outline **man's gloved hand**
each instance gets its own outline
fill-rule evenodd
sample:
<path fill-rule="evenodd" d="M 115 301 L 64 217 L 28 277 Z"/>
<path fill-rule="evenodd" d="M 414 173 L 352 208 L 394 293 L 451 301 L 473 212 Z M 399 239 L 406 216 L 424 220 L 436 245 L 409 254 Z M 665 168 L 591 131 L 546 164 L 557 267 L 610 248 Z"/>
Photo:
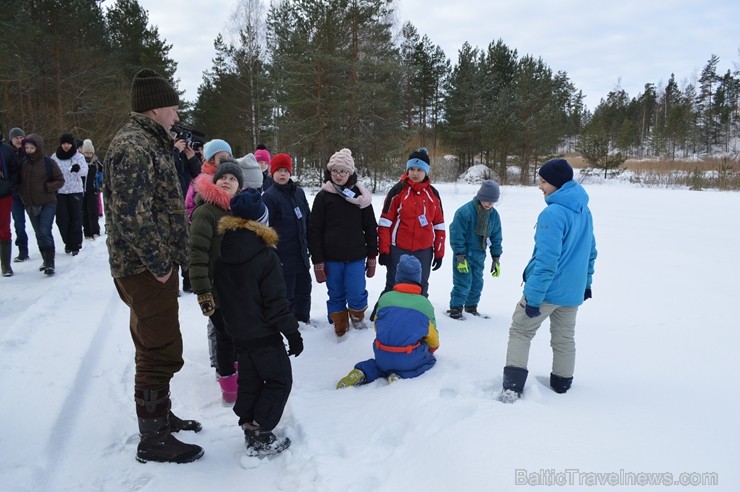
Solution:
<path fill-rule="evenodd" d="M 525 311 L 528 317 L 530 318 L 534 318 L 542 315 L 541 314 L 539 307 L 535 307 L 531 306 L 527 303 L 525 306 Z"/>
<path fill-rule="evenodd" d="M 323 263 L 318 263 L 313 265 L 315 277 L 318 283 L 322 283 L 326 282 L 327 279 L 325 271 L 325 264 Z"/>
<path fill-rule="evenodd" d="M 387 266 L 388 264 L 389 259 L 390 255 L 388 254 L 381 253 L 378 258 L 378 263 L 382 266 Z"/>
<path fill-rule="evenodd" d="M 366 267 L 365 265 L 366 274 L 367 278 L 371 278 L 375 275 L 376 267 L 376 258 L 374 257 L 368 257 L 366 261 Z"/>
<path fill-rule="evenodd" d="M 80 170 L 80 165 L 78 164 L 73 164 L 70 169 L 71 172 L 79 172 Z"/>
<path fill-rule="evenodd" d="M 200 306 L 203 315 L 209 317 L 214 314 L 215 310 L 215 301 L 211 292 L 206 292 L 197 295 L 197 300 Z"/>
<path fill-rule="evenodd" d="M 302 337 L 299 331 L 297 330 L 285 336 L 287 337 L 289 347 L 288 355 L 294 355 L 297 357 L 301 354 L 304 348 Z"/>
<path fill-rule="evenodd" d="M 500 275 L 500 257 L 493 257 L 492 260 L 491 271 L 491 275 L 494 277 L 499 277 Z"/>
<path fill-rule="evenodd" d="M 588 299 L 592 298 L 592 292 L 591 288 L 586 288 L 584 294 L 584 301 Z"/>
<path fill-rule="evenodd" d="M 443 258 L 441 257 L 437 258 L 435 258 L 432 263 L 432 271 L 436 271 L 437 270 L 441 267 Z"/>
<path fill-rule="evenodd" d="M 456 262 L 456 267 L 458 272 L 464 274 L 465 274 L 469 273 L 469 269 L 468 264 L 466 259 L 466 255 L 462 254 L 459 254 L 455 256 Z"/>

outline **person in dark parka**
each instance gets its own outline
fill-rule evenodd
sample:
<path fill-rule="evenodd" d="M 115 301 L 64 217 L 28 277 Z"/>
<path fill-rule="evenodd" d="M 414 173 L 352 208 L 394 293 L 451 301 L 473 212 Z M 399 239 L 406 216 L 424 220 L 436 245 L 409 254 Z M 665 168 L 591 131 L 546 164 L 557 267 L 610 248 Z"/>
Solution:
<path fill-rule="evenodd" d="M 219 298 L 224 324 L 236 347 L 239 362 L 237 399 L 234 408 L 245 435 L 247 454 L 258 457 L 280 453 L 290 445 L 288 437 L 276 437 L 272 431 L 280 421 L 292 387 L 292 371 L 288 355 L 298 356 L 303 350 L 303 343 L 295 316 L 290 310 L 279 257 L 275 249 L 278 239 L 276 231 L 266 225 L 267 210 L 261 200 L 259 190 L 248 189 L 233 197 L 230 204 L 233 216 L 223 217 L 219 223 L 219 233 L 223 235 L 220 253 L 214 265 L 214 286 Z M 288 340 L 290 350 L 286 353 L 281 334 Z"/>
<path fill-rule="evenodd" d="M 309 323 L 310 317 L 312 280 L 310 274 L 308 239 L 309 219 L 310 209 L 303 190 L 291 178 L 293 170 L 291 157 L 287 154 L 277 154 L 271 159 L 270 170 L 274 184 L 264 192 L 262 199 L 269 211 L 269 224 L 277 231 L 279 239 L 277 250 L 281 261 L 291 310 L 299 321 Z"/>

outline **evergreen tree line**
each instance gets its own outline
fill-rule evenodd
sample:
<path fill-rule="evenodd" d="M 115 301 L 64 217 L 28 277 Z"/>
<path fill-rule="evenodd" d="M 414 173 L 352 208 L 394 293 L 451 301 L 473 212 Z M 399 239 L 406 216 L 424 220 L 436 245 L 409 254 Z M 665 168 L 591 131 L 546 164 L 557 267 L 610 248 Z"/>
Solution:
<path fill-rule="evenodd" d="M 614 90 L 599 104 L 582 129 L 576 149 L 590 161 L 595 163 L 607 173 L 609 169 L 617 167 L 627 158 L 658 158 L 671 160 L 696 156 L 709 155 L 738 156 L 737 140 L 740 135 L 740 71 L 717 74 L 718 57 L 712 54 L 701 72 L 696 84 L 689 84 L 683 89 L 679 89 L 673 73 L 664 89 L 658 91 L 654 84 L 646 84 L 642 93 L 631 99 L 624 90 Z"/>
<path fill-rule="evenodd" d="M 519 54 L 499 39 L 483 49 L 462 44 L 454 67 L 438 45 L 408 22 L 397 33 L 392 0 L 282 0 L 265 9 L 262 0 L 239 0 L 230 29 L 215 39 L 216 55 L 201 84 L 193 108 L 185 108 L 186 120 L 211 138 L 225 138 L 239 156 L 264 143 L 272 152 L 288 152 L 295 157 L 296 170 L 308 180 L 319 180 L 330 154 L 343 147 L 351 148 L 360 172 L 374 179 L 397 175 L 399 164 L 413 147 L 428 147 L 436 176 L 453 177 L 476 162 L 484 162 L 504 181 L 506 165 L 518 165 L 520 182 L 532 182 L 537 165 L 565 148 L 581 152 L 594 166 L 606 169 L 620 165 L 628 157 L 678 158 L 721 151 L 733 152 L 732 141 L 738 134 L 739 73 L 716 74 L 718 58 L 712 55 L 697 84 L 680 89 L 673 76 L 662 90 L 649 83 L 634 100 L 623 90 L 614 90 L 591 112 L 584 106 L 583 95 L 563 72 L 553 72 L 542 59 Z M 169 57 L 170 45 L 165 44 L 136 0 L 118 0 L 104 12 L 100 0 L 31 0 L 16 3 L 0 0 L 0 46 L 5 55 L 0 70 L 0 125 L 19 126 L 52 138 L 68 131 L 92 139 L 103 148 L 128 115 L 130 81 L 137 70 L 145 66 L 157 70 L 174 82 L 176 63 Z M 454 164 L 443 164 L 442 153 L 458 156 Z"/>
<path fill-rule="evenodd" d="M 149 26 L 148 13 L 134 0 L 118 0 L 104 12 L 100 0 L 29 0 L 19 1 L 0 0 L 0 51 L 2 58 L 0 65 L 0 125 L 6 135 L 10 127 L 21 127 L 28 133 L 37 133 L 46 140 L 45 149 L 49 153 L 56 148 L 60 134 L 68 132 L 79 138 L 92 138 L 99 155 L 127 119 L 130 111 L 130 84 L 135 73 L 142 67 L 152 68 L 174 82 L 176 64 L 169 56 L 170 46 L 161 41 L 157 28 Z"/>

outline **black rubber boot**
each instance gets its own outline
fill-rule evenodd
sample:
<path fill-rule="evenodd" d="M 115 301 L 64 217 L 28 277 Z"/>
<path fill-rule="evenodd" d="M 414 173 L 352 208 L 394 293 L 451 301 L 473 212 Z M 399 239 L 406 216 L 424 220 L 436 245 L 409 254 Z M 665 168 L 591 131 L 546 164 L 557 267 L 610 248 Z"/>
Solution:
<path fill-rule="evenodd" d="M 13 275 L 13 271 L 11 267 L 11 255 L 12 245 L 11 241 L 0 241 L 0 264 L 3 277 L 9 277 Z"/>
<path fill-rule="evenodd" d="M 43 268 L 43 273 L 48 276 L 51 276 L 55 274 L 55 250 L 54 246 L 52 246 L 43 248 L 42 255 L 44 259 Z"/>

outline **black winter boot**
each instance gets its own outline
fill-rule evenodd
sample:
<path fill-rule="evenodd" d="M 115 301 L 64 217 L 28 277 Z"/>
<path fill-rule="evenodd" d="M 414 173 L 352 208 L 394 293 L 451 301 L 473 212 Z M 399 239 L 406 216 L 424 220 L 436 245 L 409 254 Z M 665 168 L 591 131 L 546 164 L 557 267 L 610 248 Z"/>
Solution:
<path fill-rule="evenodd" d="M 290 439 L 286 437 L 276 437 L 272 431 L 261 429 L 258 424 L 243 424 L 242 427 L 245 434 L 246 448 L 248 456 L 262 458 L 278 454 L 288 448 L 291 443 Z"/>
<path fill-rule="evenodd" d="M 171 432 L 188 431 L 198 432 L 202 429 L 202 425 L 198 421 L 194 420 L 185 420 L 181 419 L 174 414 L 170 411 L 168 416 L 170 429 Z"/>
<path fill-rule="evenodd" d="M 513 366 L 504 366 L 503 385 L 503 390 L 499 398 L 503 403 L 512 403 L 521 397 L 528 374 L 528 370 L 526 369 Z"/>
<path fill-rule="evenodd" d="M 27 248 L 19 247 L 19 252 L 18 256 L 14 258 L 13 262 L 20 263 L 18 262 L 23 262 L 29 259 L 28 249 Z"/>
<path fill-rule="evenodd" d="M 140 442 L 137 448 L 136 459 L 143 463 L 150 461 L 162 462 L 185 463 L 195 461 L 205 453 L 200 446 L 183 443 L 171 435 L 169 388 L 165 387 L 158 389 L 135 389 L 135 396 L 140 436 Z"/>
<path fill-rule="evenodd" d="M 458 307 L 450 307 L 450 308 L 447 312 L 450 318 L 458 320 L 460 320 L 464 319 L 463 316 L 462 312 L 463 310 L 461 306 L 456 306 Z"/>
<path fill-rule="evenodd" d="M 43 268 L 43 273 L 48 276 L 51 276 L 55 274 L 55 250 L 54 246 L 52 246 L 43 248 L 42 255 L 44 259 Z"/>
<path fill-rule="evenodd" d="M 464 311 L 475 316 L 480 316 L 480 314 L 477 310 L 477 305 L 468 305 L 470 306 L 465 306 Z"/>
<path fill-rule="evenodd" d="M 557 393 L 561 394 L 566 393 L 570 388 L 574 377 L 566 378 L 550 373 L 550 385 L 553 390 Z"/>
<path fill-rule="evenodd" d="M 11 253 L 12 245 L 11 241 L 0 241 L 0 264 L 3 277 L 9 277 L 13 275 L 13 271 L 11 267 Z"/>

